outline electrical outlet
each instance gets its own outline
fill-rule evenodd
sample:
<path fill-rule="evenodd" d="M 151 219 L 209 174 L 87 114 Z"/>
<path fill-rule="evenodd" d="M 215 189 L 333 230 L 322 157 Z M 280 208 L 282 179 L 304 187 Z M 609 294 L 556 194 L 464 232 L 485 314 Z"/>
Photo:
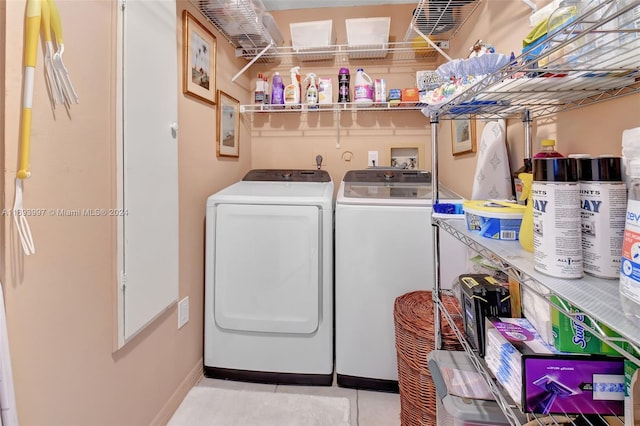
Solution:
<path fill-rule="evenodd" d="M 370 167 L 372 167 L 379 166 L 378 157 L 378 151 L 368 151 L 368 161 L 367 165 Z"/>
<path fill-rule="evenodd" d="M 179 302 L 178 307 L 178 329 L 182 328 L 189 320 L 189 297 L 187 296 Z"/>

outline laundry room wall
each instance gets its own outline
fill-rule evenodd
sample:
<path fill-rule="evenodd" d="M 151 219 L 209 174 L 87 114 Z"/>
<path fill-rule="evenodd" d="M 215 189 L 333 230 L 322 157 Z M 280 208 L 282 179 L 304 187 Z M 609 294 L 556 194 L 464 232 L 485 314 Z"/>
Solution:
<path fill-rule="evenodd" d="M 23 256 L 11 213 L 17 164 L 23 73 L 23 49 L 26 0 L 0 2 L 4 25 L 0 25 L 2 94 L 1 156 L 4 167 L 1 278 L 5 293 L 9 335 L 19 419 L 22 425 L 123 425 L 164 423 L 202 371 L 204 243 L 205 204 L 207 196 L 240 178 L 250 167 L 251 153 L 250 135 L 245 124 L 241 127 L 240 158 L 216 158 L 215 145 L 216 108 L 178 92 L 180 229 L 179 298 L 190 297 L 190 321 L 178 331 L 176 306 L 168 310 L 120 350 L 115 350 L 116 310 L 116 217 L 65 217 L 63 210 L 116 207 L 116 120 L 115 97 L 117 71 L 115 67 L 117 2 L 97 0 L 58 0 L 58 6 L 63 22 L 65 46 L 64 59 L 81 101 L 66 110 L 60 106 L 52 111 L 45 88 L 41 44 L 36 65 L 31 146 L 31 177 L 24 182 L 24 208 L 44 214 L 28 217 L 37 251 L 33 256 Z M 246 80 L 233 85 L 229 79 L 242 66 L 222 36 L 218 36 L 218 87 L 246 104 L 249 90 Z M 215 32 L 189 3 L 179 2 L 176 9 L 178 67 L 182 64 L 182 9 L 188 7 L 200 21 Z M 180 67 L 178 87 L 182 87 Z"/>

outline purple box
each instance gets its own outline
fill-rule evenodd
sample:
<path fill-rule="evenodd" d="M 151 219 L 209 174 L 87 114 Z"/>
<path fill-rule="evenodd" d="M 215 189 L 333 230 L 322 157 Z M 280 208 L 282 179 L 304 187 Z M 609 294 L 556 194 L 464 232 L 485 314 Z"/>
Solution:
<path fill-rule="evenodd" d="M 557 351 L 554 347 L 545 343 L 526 319 L 496 318 L 487 321 L 487 354 L 485 358 L 490 369 L 507 390 L 524 412 L 543 414 L 579 414 L 624 415 L 624 358 L 599 355 L 566 353 Z"/>

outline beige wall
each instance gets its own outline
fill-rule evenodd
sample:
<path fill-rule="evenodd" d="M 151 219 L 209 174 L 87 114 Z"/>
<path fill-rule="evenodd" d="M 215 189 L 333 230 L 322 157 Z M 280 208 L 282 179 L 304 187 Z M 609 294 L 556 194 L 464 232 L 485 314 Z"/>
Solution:
<path fill-rule="evenodd" d="M 36 217 L 30 220 L 38 251 L 35 256 L 23 257 L 17 244 L 15 228 L 7 216 L 0 231 L 4 253 L 1 261 L 20 420 L 23 425 L 64 424 L 142 425 L 166 420 L 202 368 L 204 207 L 208 195 L 238 179 L 251 167 L 314 167 L 316 154 L 324 155 L 326 168 L 338 182 L 346 170 L 365 167 L 368 150 L 379 150 L 381 164 L 388 164 L 390 146 L 417 146 L 422 150 L 421 167 L 430 168 L 430 131 L 428 121 L 417 111 L 342 114 L 338 139 L 333 114 L 256 114 L 242 116 L 240 159 L 217 159 L 215 155 L 215 108 L 179 93 L 180 255 L 180 299 L 189 295 L 191 304 L 190 322 L 178 331 L 175 306 L 120 351 L 113 352 L 115 317 L 115 222 L 109 218 Z M 33 175 L 25 184 L 26 208 L 94 208 L 115 206 L 115 79 L 116 1 L 95 0 L 59 0 L 59 6 L 64 22 L 66 49 L 64 57 L 82 101 L 67 113 L 60 107 L 53 114 L 46 96 L 39 52 L 34 105 L 31 167 Z M 542 137 L 556 136 L 561 152 L 620 153 L 621 129 L 638 126 L 639 95 L 562 114 L 549 123 L 534 126 L 536 145 Z M 0 84 L 3 88 L 1 134 L 5 209 L 12 206 L 17 159 L 22 81 L 22 49 L 25 0 L 0 2 L 0 17 L 7 15 L 0 42 Z M 455 39 L 450 54 L 454 57 L 466 56 L 466 50 L 478 37 L 490 42 L 501 52 L 518 51 L 521 38 L 529 31 L 525 23 L 530 11 L 520 0 L 485 0 L 479 12 Z M 217 86 L 244 104 L 250 101 L 251 80 L 259 70 L 273 70 L 261 64 L 232 83 L 230 78 L 247 62 L 237 58 L 223 36 L 218 35 Z M 447 122 L 441 125 L 440 162 L 441 180 L 464 195 L 469 195 L 477 156 L 451 157 Z M 390 87 L 413 86 L 415 70 L 436 66 L 432 62 L 401 65 L 362 63 L 368 73 L 389 79 Z M 369 16 L 392 16 L 392 36 L 401 40 L 408 20 L 408 10 L 399 5 L 390 10 L 372 8 Z M 519 165 L 522 157 L 523 128 L 519 120 L 510 120 L 507 134 L 512 160 Z M 306 64 L 302 71 L 336 76 L 340 63 L 327 65 Z M 180 0 L 176 14 L 178 29 L 176 44 L 181 49 L 181 11 L 186 6 L 210 28 L 189 3 Z M 340 23 L 347 13 L 343 9 L 318 12 L 312 19 L 332 16 Z M 288 20 L 302 20 L 299 15 L 281 12 L 281 29 L 288 36 Z M 343 29 L 337 27 L 339 40 L 344 40 Z M 366 12 L 351 12 L 358 18 Z M 358 64 L 348 64 L 353 72 Z"/>
<path fill-rule="evenodd" d="M 202 371 L 204 206 L 207 196 L 241 177 L 250 166 L 251 152 L 247 127 L 241 131 L 240 159 L 217 159 L 215 153 L 215 108 L 178 93 L 179 118 L 180 228 L 180 298 L 190 296 L 190 322 L 178 331 L 175 306 L 119 351 L 114 352 L 116 270 L 115 265 L 115 220 L 107 217 L 37 217 L 29 219 L 38 252 L 34 256 L 22 257 L 11 218 L 4 217 L 3 263 L 2 278 L 4 286 L 20 424 L 26 425 L 142 425 L 164 421 Z M 115 205 L 115 79 L 116 1 L 58 0 L 63 23 L 66 46 L 64 59 L 80 97 L 80 105 L 73 105 L 67 114 L 60 106 L 53 112 L 46 97 L 41 51 L 38 55 L 33 112 L 31 163 L 32 177 L 25 182 L 25 208 L 50 209 L 104 208 Z M 22 52 L 25 0 L 14 0 L 0 6 L 6 13 L 6 41 L 2 83 L 4 87 L 3 141 L 5 209 L 12 208 L 17 160 L 22 82 Z M 224 38 L 218 37 L 218 88 L 246 103 L 248 94 L 242 84 L 232 85 L 229 78 L 240 66 Z M 176 12 L 177 25 L 176 46 L 181 49 L 181 10 L 185 3 L 180 3 Z"/>

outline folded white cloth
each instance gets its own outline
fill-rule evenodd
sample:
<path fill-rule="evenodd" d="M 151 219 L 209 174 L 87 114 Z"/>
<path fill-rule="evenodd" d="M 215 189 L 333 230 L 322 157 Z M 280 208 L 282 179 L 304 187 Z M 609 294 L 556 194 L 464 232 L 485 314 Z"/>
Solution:
<path fill-rule="evenodd" d="M 512 197 L 511 177 L 506 145 L 505 128 L 505 124 L 504 120 L 487 122 L 482 133 L 478 154 L 476 169 L 472 191 L 472 199 L 480 200 L 495 199 L 508 199 Z"/>

